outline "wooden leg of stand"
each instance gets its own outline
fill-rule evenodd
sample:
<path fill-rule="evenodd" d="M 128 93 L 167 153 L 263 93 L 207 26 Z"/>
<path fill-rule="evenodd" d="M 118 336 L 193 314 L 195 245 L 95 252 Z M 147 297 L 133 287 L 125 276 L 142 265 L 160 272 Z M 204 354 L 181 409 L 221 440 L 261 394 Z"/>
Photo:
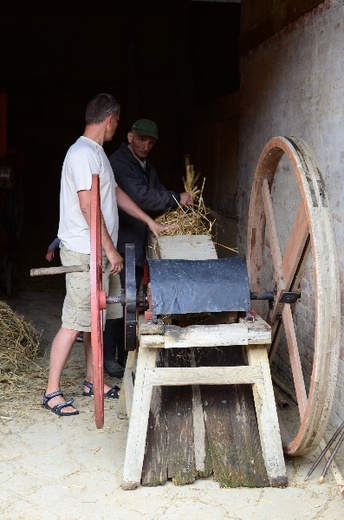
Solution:
<path fill-rule="evenodd" d="M 257 382 L 253 384 L 253 394 L 261 443 L 263 455 L 267 472 L 271 486 L 276 487 L 282 487 L 287 485 L 287 478 L 281 438 L 276 407 L 269 363 L 267 354 L 266 345 L 249 345 L 247 348 L 248 361 L 250 366 L 260 366 L 262 373 L 262 382 Z"/>
<path fill-rule="evenodd" d="M 128 355 L 120 394 L 118 409 L 118 418 L 122 419 L 126 418 L 130 418 L 131 413 L 131 409 L 133 398 L 134 385 L 135 369 L 137 357 L 137 350 L 129 351 Z"/>
<path fill-rule="evenodd" d="M 148 423 L 153 386 L 149 381 L 149 371 L 156 366 L 157 349 L 141 348 L 138 353 L 137 363 L 132 405 L 131 409 L 128 433 L 125 457 L 122 489 L 134 489 L 140 485 L 145 448 Z"/>

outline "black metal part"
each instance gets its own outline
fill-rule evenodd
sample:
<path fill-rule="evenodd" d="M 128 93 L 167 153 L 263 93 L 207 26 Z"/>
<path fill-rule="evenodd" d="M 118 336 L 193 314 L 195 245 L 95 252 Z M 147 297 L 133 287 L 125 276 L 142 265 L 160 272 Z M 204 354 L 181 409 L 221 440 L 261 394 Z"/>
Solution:
<path fill-rule="evenodd" d="M 125 295 L 123 294 L 120 296 L 107 296 L 106 299 L 106 303 L 108 304 L 117 303 L 121 303 L 123 306 L 125 303 Z"/>
<path fill-rule="evenodd" d="M 250 292 L 250 296 L 251 300 L 273 300 L 275 296 L 275 293 L 271 291 L 264 291 L 260 292 Z"/>
<path fill-rule="evenodd" d="M 248 311 L 250 307 L 250 298 L 249 283 L 246 265 L 243 259 L 235 257 L 221 259 L 207 260 L 148 260 L 149 266 L 153 308 L 154 314 L 179 314 L 209 312 L 236 311 Z"/>
<path fill-rule="evenodd" d="M 136 309 L 137 305 L 136 290 L 135 263 L 135 251 L 134 244 L 125 244 L 125 298 L 124 313 L 125 335 L 125 348 L 127 351 L 131 350 L 135 350 L 137 340 L 136 336 L 137 318 Z"/>
<path fill-rule="evenodd" d="M 280 298 L 279 302 L 282 303 L 290 303 L 288 304 L 295 303 L 301 297 L 301 293 L 299 292 L 284 292 Z"/>

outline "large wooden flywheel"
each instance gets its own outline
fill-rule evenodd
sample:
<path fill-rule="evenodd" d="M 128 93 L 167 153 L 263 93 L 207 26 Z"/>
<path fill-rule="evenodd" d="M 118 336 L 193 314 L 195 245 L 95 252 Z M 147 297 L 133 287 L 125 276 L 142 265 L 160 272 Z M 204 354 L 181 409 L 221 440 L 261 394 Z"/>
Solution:
<path fill-rule="evenodd" d="M 317 447 L 326 429 L 335 393 L 339 353 L 340 315 L 340 291 L 339 270 L 331 214 L 323 179 L 309 146 L 301 139 L 286 137 L 275 137 L 268 142 L 260 156 L 254 177 L 249 208 L 247 243 L 247 263 L 251 291 L 259 293 L 265 290 L 273 291 L 274 300 L 253 302 L 253 308 L 272 326 L 272 343 L 269 355 L 272 368 L 288 379 L 295 393 L 297 405 L 297 417 L 292 420 L 288 414 L 280 414 L 282 440 L 285 453 L 293 455 L 305 455 Z"/>

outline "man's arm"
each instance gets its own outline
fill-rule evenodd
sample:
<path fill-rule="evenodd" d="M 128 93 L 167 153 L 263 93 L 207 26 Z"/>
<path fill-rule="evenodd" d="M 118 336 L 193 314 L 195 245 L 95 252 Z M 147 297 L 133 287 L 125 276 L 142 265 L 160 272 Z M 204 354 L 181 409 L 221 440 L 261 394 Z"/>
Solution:
<path fill-rule="evenodd" d="M 116 188 L 116 196 L 118 207 L 130 215 L 138 219 L 147 224 L 150 229 L 155 236 L 157 236 L 163 231 L 167 230 L 170 227 L 159 224 L 142 210 L 140 208 L 118 185 Z"/>
<path fill-rule="evenodd" d="M 116 249 L 108 232 L 104 220 L 102 213 L 101 216 L 101 224 L 102 242 L 102 246 L 109 261 L 111 265 L 110 273 L 114 273 L 118 274 L 122 270 L 123 266 L 123 260 L 121 256 Z M 84 217 L 89 227 L 91 226 L 91 190 L 83 190 L 78 192 L 79 201 L 81 210 Z"/>

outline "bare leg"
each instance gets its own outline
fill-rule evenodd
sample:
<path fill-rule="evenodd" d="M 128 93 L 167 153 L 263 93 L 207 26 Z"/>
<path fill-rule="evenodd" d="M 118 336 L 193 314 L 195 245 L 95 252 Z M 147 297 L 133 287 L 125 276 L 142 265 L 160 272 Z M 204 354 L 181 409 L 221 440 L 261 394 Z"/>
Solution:
<path fill-rule="evenodd" d="M 46 395 L 54 392 L 60 390 L 60 381 L 62 373 L 76 338 L 78 331 L 68 329 L 61 327 L 57 333 L 53 341 L 50 354 L 50 361 L 49 376 L 46 391 Z M 54 406 L 61 403 L 66 402 L 62 396 L 56 396 L 49 403 L 50 406 Z M 70 412 L 76 410 L 71 406 L 64 409 L 65 412 Z"/>

